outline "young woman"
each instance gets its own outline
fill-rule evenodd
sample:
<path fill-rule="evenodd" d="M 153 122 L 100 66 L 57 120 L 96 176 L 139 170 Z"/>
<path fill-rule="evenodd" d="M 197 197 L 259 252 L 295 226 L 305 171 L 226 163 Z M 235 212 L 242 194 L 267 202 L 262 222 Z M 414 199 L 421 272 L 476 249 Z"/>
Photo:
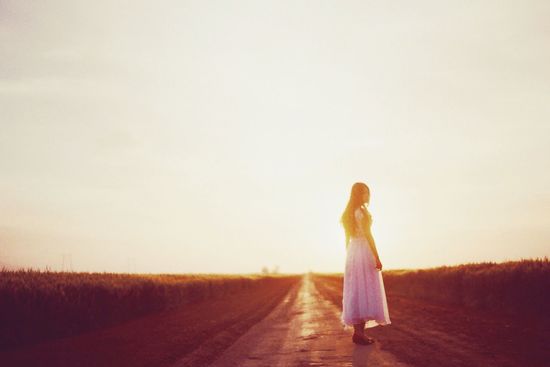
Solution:
<path fill-rule="evenodd" d="M 346 259 L 343 283 L 343 292 L 341 322 L 345 330 L 353 324 L 354 332 L 352 339 L 353 343 L 366 345 L 375 341 L 364 334 L 364 329 L 381 325 L 386 325 L 391 323 L 389 316 L 385 291 L 381 272 L 382 267 L 371 231 L 372 217 L 367 209 L 370 199 L 370 191 L 367 185 L 361 182 L 357 182 L 353 185 L 348 203 L 340 221 L 344 228 L 346 239 Z"/>

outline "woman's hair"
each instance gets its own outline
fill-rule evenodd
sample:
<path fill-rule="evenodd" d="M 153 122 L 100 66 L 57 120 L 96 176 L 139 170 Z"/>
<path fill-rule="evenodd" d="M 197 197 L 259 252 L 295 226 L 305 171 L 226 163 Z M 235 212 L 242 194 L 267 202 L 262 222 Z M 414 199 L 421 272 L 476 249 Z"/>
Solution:
<path fill-rule="evenodd" d="M 355 218 L 355 213 L 356 209 L 363 205 L 364 193 L 365 191 L 370 193 L 370 190 L 367 185 L 361 182 L 357 182 L 353 184 L 348 202 L 346 207 L 340 219 L 340 223 L 344 228 L 347 239 L 357 234 L 357 226 Z"/>

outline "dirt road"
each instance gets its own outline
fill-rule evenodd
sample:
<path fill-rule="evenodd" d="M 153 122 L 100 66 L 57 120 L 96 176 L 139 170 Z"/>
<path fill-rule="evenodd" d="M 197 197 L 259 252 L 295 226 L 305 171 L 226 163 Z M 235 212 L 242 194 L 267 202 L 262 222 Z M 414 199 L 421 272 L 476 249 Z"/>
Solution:
<path fill-rule="evenodd" d="M 329 301 L 323 298 L 317 290 L 309 274 L 306 274 L 303 278 L 289 293 L 282 303 L 277 306 L 267 317 L 255 325 L 245 334 L 235 341 L 233 345 L 220 354 L 211 367 L 223 367 L 238 366 L 242 367 L 283 366 L 407 366 L 397 361 L 394 356 L 382 350 L 379 342 L 368 346 L 357 345 L 351 342 L 352 330 L 344 331 L 339 322 L 339 310 Z M 182 367 L 193 366 L 195 360 L 208 351 L 200 348 L 176 363 L 173 367 Z"/>

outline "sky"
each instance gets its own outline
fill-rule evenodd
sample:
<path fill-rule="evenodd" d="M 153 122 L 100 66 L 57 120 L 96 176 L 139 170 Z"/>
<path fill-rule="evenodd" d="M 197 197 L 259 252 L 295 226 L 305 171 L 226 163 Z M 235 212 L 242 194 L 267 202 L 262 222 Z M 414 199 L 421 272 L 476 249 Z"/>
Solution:
<path fill-rule="evenodd" d="M 384 269 L 419 268 L 466 263 L 550 256 L 550 3 L 546 1 L 389 1 L 112 1 L 0 1 L 0 265 L 59 270 L 158 273 L 248 273 L 278 267 L 280 272 L 343 272 L 346 254 L 344 232 L 339 222 L 354 182 L 365 182 L 371 189 L 372 231 Z"/>

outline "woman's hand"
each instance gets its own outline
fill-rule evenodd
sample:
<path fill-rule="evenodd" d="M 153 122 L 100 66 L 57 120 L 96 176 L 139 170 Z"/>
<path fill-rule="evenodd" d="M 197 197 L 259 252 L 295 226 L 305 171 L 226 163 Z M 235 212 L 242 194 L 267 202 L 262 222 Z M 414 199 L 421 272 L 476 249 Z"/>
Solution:
<path fill-rule="evenodd" d="M 382 270 L 382 265 L 379 258 L 376 258 L 376 269 L 381 270 Z"/>

